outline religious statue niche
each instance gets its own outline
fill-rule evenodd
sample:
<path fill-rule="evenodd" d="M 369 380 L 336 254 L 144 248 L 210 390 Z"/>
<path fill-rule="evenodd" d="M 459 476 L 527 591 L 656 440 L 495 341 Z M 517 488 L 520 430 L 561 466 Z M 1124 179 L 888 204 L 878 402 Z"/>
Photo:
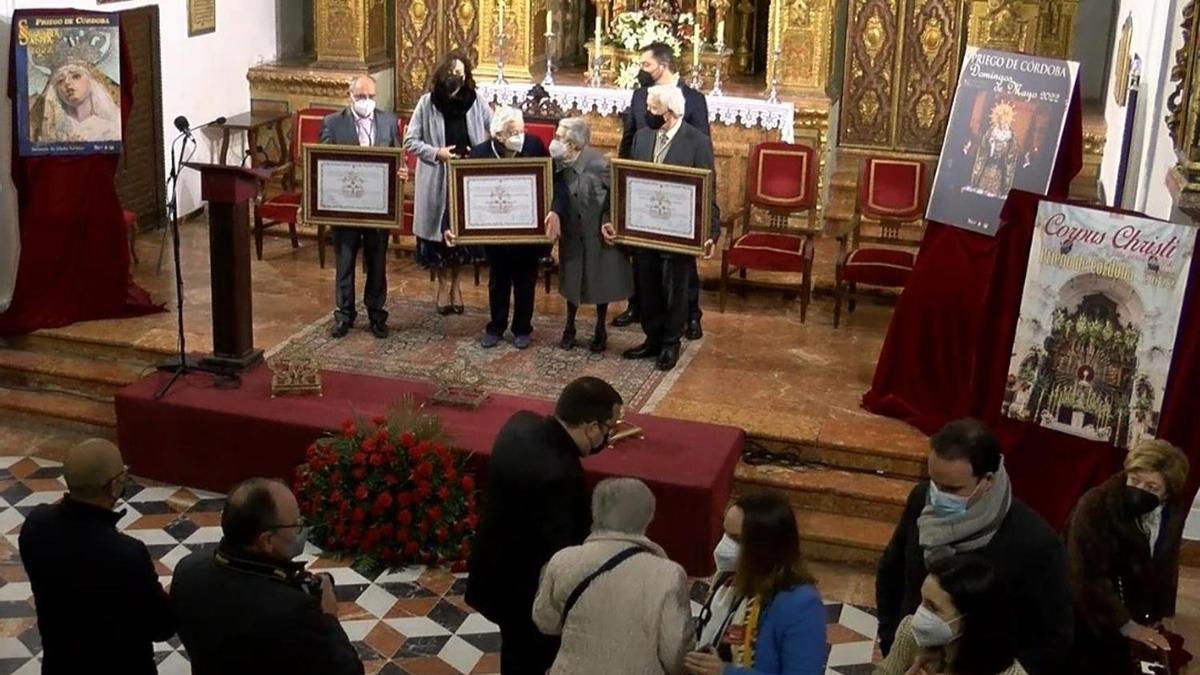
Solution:
<path fill-rule="evenodd" d="M 1145 435 L 1152 436 L 1157 423 L 1153 389 L 1147 381 L 1135 391 L 1141 330 L 1131 322 L 1122 322 L 1119 304 L 1102 292 L 1084 296 L 1077 308 L 1057 307 L 1052 314 L 1050 334 L 1041 347 L 1033 346 L 1022 360 L 1015 377 L 1010 377 L 1004 414 L 1015 419 L 1037 420 L 1044 426 L 1124 447 Z"/>

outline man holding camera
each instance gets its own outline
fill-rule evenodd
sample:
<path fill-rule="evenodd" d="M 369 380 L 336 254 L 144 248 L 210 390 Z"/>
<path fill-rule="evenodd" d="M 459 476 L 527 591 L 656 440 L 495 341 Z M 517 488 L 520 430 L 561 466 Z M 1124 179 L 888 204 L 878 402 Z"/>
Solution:
<path fill-rule="evenodd" d="M 302 553 L 307 534 L 294 495 L 282 482 L 252 478 L 236 486 L 229 494 L 222 516 L 223 539 L 215 552 L 196 552 L 181 560 L 175 570 L 171 593 L 179 620 L 179 633 L 189 657 L 194 675 L 261 672 L 363 675 L 363 665 L 338 620 L 332 581 L 327 575 L 314 576 L 292 559 Z"/>

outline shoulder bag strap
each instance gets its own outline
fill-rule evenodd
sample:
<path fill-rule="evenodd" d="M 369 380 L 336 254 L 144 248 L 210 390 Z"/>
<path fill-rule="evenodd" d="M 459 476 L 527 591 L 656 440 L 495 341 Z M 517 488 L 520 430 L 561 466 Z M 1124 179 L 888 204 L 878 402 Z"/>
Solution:
<path fill-rule="evenodd" d="M 584 579 L 576 586 L 568 597 L 564 606 L 560 626 L 565 624 L 567 616 L 582 594 L 596 578 L 613 569 L 632 556 L 645 551 L 641 546 L 633 546 L 623 550 L 608 560 L 599 568 Z"/>

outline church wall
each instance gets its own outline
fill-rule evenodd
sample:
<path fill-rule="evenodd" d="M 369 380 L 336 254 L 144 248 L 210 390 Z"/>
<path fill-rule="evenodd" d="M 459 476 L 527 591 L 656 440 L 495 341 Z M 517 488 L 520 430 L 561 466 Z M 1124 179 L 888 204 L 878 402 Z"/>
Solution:
<path fill-rule="evenodd" d="M 12 103 L 7 97 L 7 86 L 4 94 L 0 94 L 0 149 L 0 190 L 0 312 L 6 310 L 11 302 L 19 253 L 19 235 L 15 189 L 11 179 L 11 153 L 8 149 L 12 147 Z M 8 58 L 11 33 L 11 19 L 14 9 L 15 0 L 0 0 L 0 72 L 8 73 Z"/>
<path fill-rule="evenodd" d="M 9 53 L 7 46 L 13 9 L 68 8 L 98 11 L 119 11 L 156 4 L 160 7 L 163 133 L 167 144 L 178 135 L 172 123 L 176 116 L 185 115 L 193 125 L 250 110 L 250 95 L 246 72 L 250 66 L 276 58 L 276 0 L 217 0 L 216 33 L 188 38 L 187 33 L 187 3 L 182 0 L 147 2 L 135 0 L 99 4 L 94 0 L 0 0 L 0 29 L 5 30 L 0 57 L 0 72 L 7 72 Z M 185 171 L 180 179 L 178 201 L 181 215 L 201 207 L 199 177 L 194 171 Z M 215 159 L 219 149 L 219 135 L 197 134 L 198 148 L 194 159 L 201 162 Z M 0 147 L 11 147 L 11 103 L 6 103 L 0 115 Z M 0 171 L 6 184 L 9 180 L 8 152 L 0 152 Z M 0 209 L 0 221 L 10 222 L 4 211 Z M 4 298 L 4 283 L 0 278 L 0 301 Z M 170 164 L 169 144 L 163 163 Z M 0 257 L 0 270 L 5 269 L 5 261 Z M 12 189 L 9 182 L 2 190 Z M 0 245 L 5 233 L 0 232 Z"/>
<path fill-rule="evenodd" d="M 1134 198 L 1125 200 L 1124 207 L 1144 212 L 1153 217 L 1167 218 L 1171 215 L 1172 199 L 1166 188 L 1166 178 L 1175 161 L 1175 155 L 1164 119 L 1166 98 L 1170 91 L 1169 84 L 1170 67 L 1174 52 L 1183 42 L 1179 24 L 1183 3 L 1178 0 L 1122 0 L 1116 21 L 1117 26 L 1111 47 L 1115 55 L 1116 44 L 1120 39 L 1120 25 L 1132 14 L 1133 26 L 1130 54 L 1138 56 L 1142 62 L 1141 85 L 1139 96 L 1139 112 L 1134 124 L 1131 152 L 1132 159 L 1127 179 L 1127 195 L 1132 194 Z M 1111 83 L 1103 101 L 1108 132 L 1100 175 L 1108 202 L 1113 204 L 1119 168 L 1126 109 L 1115 102 Z M 1111 66 L 1105 76 L 1110 82 L 1113 75 Z M 1162 39 L 1169 34 L 1170 40 Z"/>

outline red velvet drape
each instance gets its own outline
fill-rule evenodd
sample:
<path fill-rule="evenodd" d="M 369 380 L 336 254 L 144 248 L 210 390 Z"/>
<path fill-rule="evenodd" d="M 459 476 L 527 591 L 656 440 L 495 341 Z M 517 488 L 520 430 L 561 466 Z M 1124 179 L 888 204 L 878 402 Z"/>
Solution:
<path fill-rule="evenodd" d="M 1020 305 L 1039 196 L 1013 191 L 1002 215 L 1002 227 L 994 239 L 940 223 L 930 223 L 909 283 L 899 301 L 880 356 L 871 389 L 863 397 L 863 406 L 874 413 L 902 419 L 930 435 L 949 421 L 966 416 L 977 417 L 995 428 L 1004 446 L 1015 493 L 1040 512 L 1055 527 L 1061 526 L 1081 494 L 1119 468 L 1125 452 L 1106 444 L 1088 441 L 999 416 Z M 1200 484 L 1200 389 L 1200 312 L 1193 292 L 1185 303 L 1158 435 L 1184 448 L 1194 466 L 1185 497 L 1189 505 Z M 1063 198 L 1082 164 L 1082 120 L 1077 92 L 1064 133 L 1049 196 Z M 1200 270 L 1199 257 L 1193 260 L 1190 284 L 1195 287 Z"/>
<path fill-rule="evenodd" d="M 16 116 L 14 111 L 13 136 L 13 180 L 17 190 L 21 239 L 21 252 L 13 300 L 7 311 L 0 315 L 0 335 L 11 335 L 93 319 L 127 317 L 162 311 L 163 307 L 151 302 L 149 294 L 133 282 L 129 269 L 128 239 L 114 180 L 120 158 L 116 155 L 93 155 L 70 157 L 20 157 L 18 153 Z M 127 121 L 132 102 L 133 74 L 122 28 L 121 98 L 123 124 Z M 12 47 L 16 49 L 16 26 L 22 18 L 32 15 L 63 14 L 87 14 L 74 10 L 19 10 L 14 14 Z M 8 93 L 15 106 L 17 102 L 15 60 L 10 58 Z"/>

